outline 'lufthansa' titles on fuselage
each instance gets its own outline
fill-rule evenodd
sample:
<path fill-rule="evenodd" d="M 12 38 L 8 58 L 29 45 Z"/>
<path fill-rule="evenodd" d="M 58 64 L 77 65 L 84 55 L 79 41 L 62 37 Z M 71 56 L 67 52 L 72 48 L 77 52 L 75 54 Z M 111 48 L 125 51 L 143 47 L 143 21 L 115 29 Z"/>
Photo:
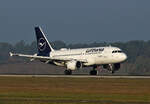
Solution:
<path fill-rule="evenodd" d="M 86 53 L 100 53 L 105 50 L 103 49 L 105 48 L 94 48 L 90 49 L 88 49 L 87 48 Z"/>

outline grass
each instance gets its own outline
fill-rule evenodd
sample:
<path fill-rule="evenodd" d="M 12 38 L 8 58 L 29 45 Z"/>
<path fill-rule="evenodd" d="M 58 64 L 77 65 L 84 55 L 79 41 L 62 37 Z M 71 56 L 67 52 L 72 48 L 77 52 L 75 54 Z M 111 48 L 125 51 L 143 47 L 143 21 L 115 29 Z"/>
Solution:
<path fill-rule="evenodd" d="M 43 78 L 35 77 L 31 78 L 27 77 L 0 77 L 0 104 L 149 104 L 150 102 L 150 79 L 112 79 L 92 78 Z"/>

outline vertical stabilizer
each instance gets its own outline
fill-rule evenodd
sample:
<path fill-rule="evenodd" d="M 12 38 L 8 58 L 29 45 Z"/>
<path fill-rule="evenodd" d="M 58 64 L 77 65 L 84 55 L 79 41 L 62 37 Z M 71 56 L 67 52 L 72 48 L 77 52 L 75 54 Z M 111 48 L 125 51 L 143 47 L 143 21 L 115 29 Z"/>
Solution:
<path fill-rule="evenodd" d="M 50 52 L 55 50 L 52 48 L 45 35 L 40 27 L 35 27 L 35 32 L 37 40 L 38 56 L 49 56 Z"/>

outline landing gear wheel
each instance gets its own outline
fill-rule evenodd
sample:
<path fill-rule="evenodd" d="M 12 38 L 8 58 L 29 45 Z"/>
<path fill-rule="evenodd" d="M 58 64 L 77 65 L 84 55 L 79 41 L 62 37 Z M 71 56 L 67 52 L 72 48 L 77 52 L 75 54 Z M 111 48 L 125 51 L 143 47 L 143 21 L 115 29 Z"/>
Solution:
<path fill-rule="evenodd" d="M 98 73 L 98 71 L 96 70 L 91 70 L 90 73 L 90 75 L 97 75 Z"/>
<path fill-rule="evenodd" d="M 111 73 L 113 74 L 114 72 L 112 69 Z"/>
<path fill-rule="evenodd" d="M 71 75 L 72 74 L 72 70 L 65 70 L 64 73 L 66 75 Z"/>

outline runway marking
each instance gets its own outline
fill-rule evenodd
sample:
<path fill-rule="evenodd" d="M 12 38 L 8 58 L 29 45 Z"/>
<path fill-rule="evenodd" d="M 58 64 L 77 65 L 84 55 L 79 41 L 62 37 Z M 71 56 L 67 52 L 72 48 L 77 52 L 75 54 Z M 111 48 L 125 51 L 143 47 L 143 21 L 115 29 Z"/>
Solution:
<path fill-rule="evenodd" d="M 59 78 L 63 77 L 63 78 L 67 77 L 65 78 L 129 78 L 133 79 L 136 78 L 134 79 L 139 78 L 146 79 L 144 78 L 149 79 L 150 77 L 150 76 L 97 76 L 83 75 L 0 75 L 0 77 L 44 77 L 57 78 L 58 77 Z"/>

